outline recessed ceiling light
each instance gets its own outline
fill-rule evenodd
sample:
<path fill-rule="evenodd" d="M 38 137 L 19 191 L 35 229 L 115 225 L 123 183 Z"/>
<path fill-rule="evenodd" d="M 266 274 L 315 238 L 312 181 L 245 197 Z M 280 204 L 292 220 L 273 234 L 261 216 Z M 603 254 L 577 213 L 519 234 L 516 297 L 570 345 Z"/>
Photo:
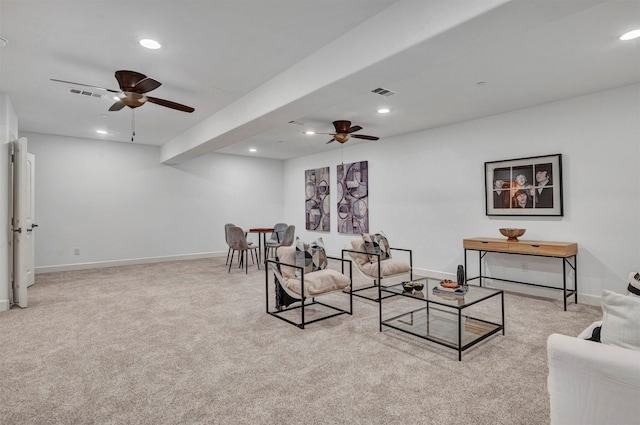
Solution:
<path fill-rule="evenodd" d="M 139 41 L 139 44 L 146 48 L 151 49 L 160 49 L 162 45 L 158 42 L 154 40 L 150 39 L 143 39 Z"/>
<path fill-rule="evenodd" d="M 382 109 L 378 109 L 377 112 L 381 114 L 385 114 L 390 112 L 390 109 L 386 108 L 380 108 Z"/>
<path fill-rule="evenodd" d="M 316 134 L 315 131 L 305 131 L 304 134 L 311 135 Z"/>
<path fill-rule="evenodd" d="M 636 29 L 628 32 L 622 35 L 619 39 L 625 41 L 635 39 L 639 37 L 640 37 L 640 29 Z"/>
<path fill-rule="evenodd" d="M 96 130 L 96 133 L 101 134 L 108 134 L 108 132 L 104 130 Z"/>
<path fill-rule="evenodd" d="M 252 152 L 257 152 L 257 149 L 255 148 L 250 148 L 249 151 Z"/>

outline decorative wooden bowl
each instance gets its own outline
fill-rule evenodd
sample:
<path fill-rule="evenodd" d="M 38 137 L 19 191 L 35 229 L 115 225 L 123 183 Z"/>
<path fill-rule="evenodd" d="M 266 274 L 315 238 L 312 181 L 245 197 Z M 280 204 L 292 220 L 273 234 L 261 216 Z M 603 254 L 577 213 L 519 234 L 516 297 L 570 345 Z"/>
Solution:
<path fill-rule="evenodd" d="M 510 228 L 500 228 L 499 230 L 502 235 L 508 237 L 507 241 L 518 241 L 518 239 L 517 238 L 521 236 L 525 233 L 526 229 Z"/>

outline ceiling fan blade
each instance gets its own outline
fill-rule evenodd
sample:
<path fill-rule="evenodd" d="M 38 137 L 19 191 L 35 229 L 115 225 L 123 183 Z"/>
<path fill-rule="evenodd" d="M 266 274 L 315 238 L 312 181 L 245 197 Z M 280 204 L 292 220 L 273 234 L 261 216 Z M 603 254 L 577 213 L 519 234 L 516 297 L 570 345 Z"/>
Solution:
<path fill-rule="evenodd" d="M 351 126 L 347 132 L 348 133 L 352 133 L 357 131 L 362 130 L 362 127 L 358 125 L 352 127 Z"/>
<path fill-rule="evenodd" d="M 333 121 L 334 128 L 335 126 L 336 133 L 348 133 L 351 126 L 351 122 L 349 121 L 343 120 Z"/>
<path fill-rule="evenodd" d="M 141 80 L 137 83 L 135 85 L 131 90 L 132 91 L 140 94 L 149 92 L 159 87 L 162 83 L 152 78 L 148 77 Z"/>
<path fill-rule="evenodd" d="M 191 107 L 174 102 L 166 100 L 148 96 L 146 95 L 147 101 L 163 106 L 182 111 L 190 113 L 195 111 L 195 109 Z"/>
<path fill-rule="evenodd" d="M 117 101 L 119 102 L 115 102 L 109 109 L 109 111 L 118 111 L 124 108 L 125 104 L 123 102 Z"/>
<path fill-rule="evenodd" d="M 120 87 L 122 91 L 134 91 L 133 89 L 138 82 L 148 77 L 146 75 L 133 71 L 124 70 L 120 70 L 115 72 L 115 77 L 118 82 Z"/>
<path fill-rule="evenodd" d="M 336 140 L 332 138 L 332 139 L 325 143 L 328 144 L 329 144 L 335 141 Z"/>
<path fill-rule="evenodd" d="M 366 135 L 352 134 L 350 137 L 362 139 L 369 140 L 379 140 L 379 137 Z"/>
<path fill-rule="evenodd" d="M 88 87 L 114 93 L 118 93 L 121 91 L 117 90 L 114 90 L 96 86 L 92 85 L 85 84 L 67 81 L 55 79 L 50 79 L 51 81 L 58 82 L 75 85 L 79 86 Z"/>

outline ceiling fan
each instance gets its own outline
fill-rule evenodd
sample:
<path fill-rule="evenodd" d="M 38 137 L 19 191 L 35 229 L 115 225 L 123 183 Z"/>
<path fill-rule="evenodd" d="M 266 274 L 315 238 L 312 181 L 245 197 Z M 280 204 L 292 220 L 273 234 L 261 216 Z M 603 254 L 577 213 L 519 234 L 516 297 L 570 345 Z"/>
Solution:
<path fill-rule="evenodd" d="M 118 111 L 127 106 L 133 109 L 141 106 L 148 101 L 162 106 L 189 113 L 194 112 L 194 108 L 174 102 L 146 95 L 149 92 L 159 87 L 162 83 L 139 72 L 124 70 L 115 71 L 115 77 L 119 84 L 120 90 L 116 90 L 85 84 L 55 79 L 50 79 L 53 81 L 98 89 L 115 94 L 118 99 L 109 109 L 109 111 Z"/>
<path fill-rule="evenodd" d="M 379 140 L 379 137 L 367 135 L 359 134 L 352 134 L 362 129 L 360 125 L 352 126 L 350 121 L 342 120 L 338 120 L 333 122 L 335 133 L 316 133 L 319 134 L 328 134 L 334 137 L 326 143 L 328 144 L 336 141 L 340 143 L 344 143 L 348 141 L 351 137 L 360 139 L 371 140 Z"/>

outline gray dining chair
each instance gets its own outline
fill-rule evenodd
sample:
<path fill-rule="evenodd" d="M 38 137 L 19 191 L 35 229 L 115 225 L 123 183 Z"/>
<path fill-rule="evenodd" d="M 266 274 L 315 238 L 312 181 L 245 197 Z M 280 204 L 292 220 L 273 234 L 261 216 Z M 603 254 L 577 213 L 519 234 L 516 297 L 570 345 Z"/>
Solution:
<path fill-rule="evenodd" d="M 269 239 L 266 240 L 266 244 L 273 243 L 278 243 L 283 239 L 284 235 L 284 233 L 288 225 L 285 223 L 276 223 L 274 226 L 274 230 L 271 235 Z"/>
<path fill-rule="evenodd" d="M 294 244 L 295 238 L 295 225 L 290 225 L 285 228 L 280 239 L 276 241 L 267 241 L 266 245 L 267 247 L 267 253 L 274 251 L 279 247 L 286 246 L 290 246 Z"/>
<path fill-rule="evenodd" d="M 260 262 L 254 259 L 259 259 L 258 254 L 258 248 L 248 244 L 244 231 L 240 227 L 234 226 L 230 226 L 227 231 L 229 247 L 231 251 L 231 255 L 228 272 L 230 273 L 231 266 L 233 262 L 233 257 L 236 251 L 238 253 L 239 263 L 239 267 L 245 266 L 245 273 L 248 273 L 248 256 L 250 251 L 254 264 L 258 264 L 258 269 L 260 269 Z"/>
<path fill-rule="evenodd" d="M 236 225 L 232 223 L 229 223 L 225 224 L 225 242 L 229 245 L 228 229 L 235 226 Z M 229 263 L 229 257 L 231 256 L 232 250 L 229 246 L 227 258 L 225 265 Z M 247 240 L 247 244 L 252 247 L 253 243 L 253 242 Z M 247 236 L 247 232 L 244 232 L 245 236 L 245 239 Z"/>

